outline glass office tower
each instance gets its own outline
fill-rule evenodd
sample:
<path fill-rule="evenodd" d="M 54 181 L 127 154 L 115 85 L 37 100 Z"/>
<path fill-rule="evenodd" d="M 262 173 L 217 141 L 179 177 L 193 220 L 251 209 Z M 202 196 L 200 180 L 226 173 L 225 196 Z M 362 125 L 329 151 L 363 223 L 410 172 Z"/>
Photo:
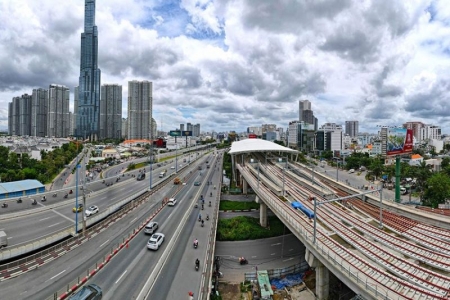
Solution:
<path fill-rule="evenodd" d="M 97 26 L 95 26 L 95 0 L 85 0 L 85 12 L 84 31 L 81 35 L 80 68 L 80 72 L 78 93 L 78 107 L 76 117 L 76 131 L 75 135 L 84 139 L 97 140 L 99 136 L 100 98 L 101 76 L 101 72 L 98 66 L 98 35 Z"/>

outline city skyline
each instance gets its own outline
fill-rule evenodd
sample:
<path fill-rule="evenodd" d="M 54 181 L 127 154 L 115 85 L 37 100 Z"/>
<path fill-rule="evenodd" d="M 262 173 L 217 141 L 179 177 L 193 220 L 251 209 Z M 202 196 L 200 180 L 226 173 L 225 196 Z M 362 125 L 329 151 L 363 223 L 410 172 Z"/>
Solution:
<path fill-rule="evenodd" d="M 298 119 L 298 100 L 307 99 L 313 103 L 314 114 L 320 125 L 329 122 L 344 124 L 346 120 L 359 120 L 359 131 L 377 132 L 377 125 L 398 125 L 412 121 L 441 125 L 443 133 L 450 133 L 450 116 L 446 109 L 450 58 L 446 41 L 449 34 L 447 21 L 450 11 L 443 1 L 367 1 L 363 3 L 347 0 L 326 2 L 291 1 L 277 7 L 270 1 L 228 3 L 217 1 L 176 1 L 154 2 L 127 0 L 97 1 L 95 23 L 98 27 L 98 67 L 102 69 L 102 83 L 123 85 L 122 116 L 127 116 L 127 82 L 131 80 L 148 80 L 154 83 L 154 101 L 153 116 L 161 129 L 167 131 L 175 128 L 181 123 L 200 123 L 205 130 L 226 131 L 230 130 L 243 131 L 250 126 L 272 123 L 287 129 L 289 121 Z M 0 33 L 0 128 L 7 129 L 8 103 L 24 94 L 31 94 L 33 89 L 44 88 L 55 82 L 70 88 L 70 111 L 74 112 L 74 87 L 79 85 L 80 67 L 80 34 L 84 32 L 84 6 L 81 1 L 69 0 L 57 5 L 51 0 L 43 2 L 28 0 L 15 1 L 5 0 L 0 4 L 0 16 L 5 24 Z M 58 14 L 52 13 L 57 6 Z"/>

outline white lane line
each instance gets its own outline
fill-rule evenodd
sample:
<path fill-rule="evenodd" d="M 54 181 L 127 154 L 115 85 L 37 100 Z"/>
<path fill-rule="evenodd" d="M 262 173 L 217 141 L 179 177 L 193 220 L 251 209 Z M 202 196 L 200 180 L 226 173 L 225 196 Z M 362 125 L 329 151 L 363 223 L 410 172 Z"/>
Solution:
<path fill-rule="evenodd" d="M 256 258 L 258 256 L 253 256 L 250 258 Z"/>
<path fill-rule="evenodd" d="M 276 254 L 277 253 L 273 253 L 271 254 L 272 256 Z"/>
<path fill-rule="evenodd" d="M 138 217 L 135 218 L 129 222 L 129 224 L 133 223 L 137 218 Z"/>
<path fill-rule="evenodd" d="M 48 227 L 52 227 L 57 225 L 63 222 L 59 222 L 54 224 L 48 226 Z"/>
<path fill-rule="evenodd" d="M 121 191 L 126 189 L 126 187 L 119 189 Z"/>
<path fill-rule="evenodd" d="M 46 282 L 52 280 L 66 271 L 67 270 L 65 270 L 61 271 L 61 272 L 57 274 L 45 281 Z"/>
<path fill-rule="evenodd" d="M 105 244 L 109 242 L 109 239 L 107 240 L 98 247 L 100 248 L 105 245 Z"/>
<path fill-rule="evenodd" d="M 7 239 L 11 239 L 13 237 L 9 236 L 8 235 Z"/>
<path fill-rule="evenodd" d="M 120 281 L 123 276 L 127 273 L 127 270 L 125 270 L 115 283 L 116 284 Z"/>
<path fill-rule="evenodd" d="M 46 217 L 46 218 L 41 219 L 38 221 L 43 221 L 49 219 L 50 219 L 50 217 Z"/>
<path fill-rule="evenodd" d="M 54 209 L 52 209 L 53 212 L 70 221 L 73 223 L 75 223 L 75 221 L 73 219 L 66 216 L 59 212 Z"/>
<path fill-rule="evenodd" d="M 290 259 L 283 260 L 283 262 L 289 261 L 295 259 L 293 258 L 288 258 Z"/>
<path fill-rule="evenodd" d="M 275 244 L 271 244 L 271 246 L 276 246 L 281 245 L 281 243 L 277 243 Z"/>

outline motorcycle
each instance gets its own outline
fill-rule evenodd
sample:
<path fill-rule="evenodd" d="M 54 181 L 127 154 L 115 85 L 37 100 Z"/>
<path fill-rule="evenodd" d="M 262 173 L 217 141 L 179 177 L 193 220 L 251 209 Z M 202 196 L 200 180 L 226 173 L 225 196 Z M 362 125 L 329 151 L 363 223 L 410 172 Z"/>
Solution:
<path fill-rule="evenodd" d="M 45 202 L 46 201 L 46 197 L 44 195 L 41 200 L 41 202 Z"/>
<path fill-rule="evenodd" d="M 209 201 L 209 207 L 211 207 L 211 201 Z"/>
<path fill-rule="evenodd" d="M 8 206 L 8 204 L 6 203 L 2 203 L 1 207 L 2 205 L 2 208 L 7 208 Z"/>
<path fill-rule="evenodd" d="M 207 215 L 206 218 L 206 220 L 209 220 L 209 215 Z"/>
<path fill-rule="evenodd" d="M 199 267 L 200 263 L 198 259 L 197 259 L 195 263 L 195 270 L 198 271 L 199 269 Z"/>
<path fill-rule="evenodd" d="M 198 242 L 194 242 L 193 245 L 194 249 L 197 249 L 198 245 Z"/>
<path fill-rule="evenodd" d="M 32 205 L 37 205 L 37 201 L 35 199 L 32 201 Z"/>
<path fill-rule="evenodd" d="M 18 198 L 17 201 L 17 203 L 22 203 L 22 199 L 20 198 Z"/>
<path fill-rule="evenodd" d="M 65 193 L 64 198 L 68 198 L 68 194 L 66 194 Z"/>
<path fill-rule="evenodd" d="M 248 264 L 248 260 L 247 259 L 243 257 L 239 257 L 239 261 L 240 265 L 243 265 Z"/>
<path fill-rule="evenodd" d="M 72 194 L 73 192 L 72 188 L 69 192 L 69 194 Z"/>
<path fill-rule="evenodd" d="M 204 227 L 204 220 L 202 220 L 201 223 L 201 227 Z"/>
<path fill-rule="evenodd" d="M 210 194 L 210 197 L 212 197 L 212 191 Z"/>
<path fill-rule="evenodd" d="M 57 197 L 57 193 L 55 193 L 51 196 L 56 197 Z"/>
<path fill-rule="evenodd" d="M 204 205 L 202 203 L 201 209 L 204 210 Z"/>

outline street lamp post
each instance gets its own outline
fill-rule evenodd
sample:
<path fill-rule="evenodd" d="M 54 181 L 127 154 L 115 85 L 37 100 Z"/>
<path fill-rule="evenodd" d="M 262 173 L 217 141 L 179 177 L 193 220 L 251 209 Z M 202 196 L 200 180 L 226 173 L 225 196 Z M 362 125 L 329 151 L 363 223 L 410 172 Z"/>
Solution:
<path fill-rule="evenodd" d="M 380 207 L 380 221 L 379 228 L 383 228 L 382 212 L 382 185 L 381 188 L 378 189 L 380 196 L 379 209 Z"/>
<path fill-rule="evenodd" d="M 151 128 L 150 139 L 149 157 L 149 164 L 150 172 L 149 176 L 150 180 L 149 185 L 150 183 L 149 190 L 150 192 L 152 189 L 152 173 L 153 155 L 153 143 L 152 134 L 152 130 Z"/>
<path fill-rule="evenodd" d="M 75 193 L 76 199 L 75 207 L 76 211 L 75 216 L 75 235 L 77 235 L 78 231 L 78 212 L 77 214 L 78 206 L 78 170 L 80 167 L 78 159 L 78 157 L 77 156 L 76 174 L 76 189 Z"/>

